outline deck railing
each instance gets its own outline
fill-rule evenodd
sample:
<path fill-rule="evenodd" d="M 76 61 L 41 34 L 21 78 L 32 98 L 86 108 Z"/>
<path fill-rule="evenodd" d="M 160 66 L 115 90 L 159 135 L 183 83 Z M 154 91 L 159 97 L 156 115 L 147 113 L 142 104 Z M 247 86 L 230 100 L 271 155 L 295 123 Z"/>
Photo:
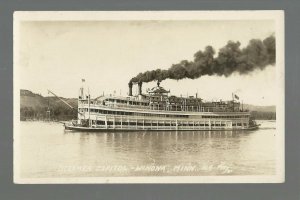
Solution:
<path fill-rule="evenodd" d="M 132 116 L 120 115 L 102 114 L 106 116 L 106 119 L 112 119 L 125 121 L 146 120 L 156 121 L 160 122 L 161 121 L 165 121 L 169 122 L 171 121 L 175 122 L 176 121 L 187 122 L 196 121 L 200 122 L 217 121 L 224 121 L 222 122 L 229 121 L 241 121 L 248 120 L 248 116 L 246 114 L 244 117 L 234 118 L 185 118 L 167 117 L 149 116 L 138 116 L 136 115 Z M 91 117 L 95 115 L 97 116 L 94 119 L 100 119 L 100 117 L 98 118 L 98 113 L 91 113 L 90 115 Z"/>
<path fill-rule="evenodd" d="M 120 108 L 126 110 L 130 110 L 134 109 L 138 111 L 164 111 L 183 112 L 220 112 L 220 113 L 224 112 L 250 112 L 247 110 L 242 110 L 235 108 L 235 110 L 233 111 L 232 108 L 220 109 L 221 108 L 211 107 L 207 107 L 199 106 L 195 107 L 189 106 L 181 107 L 177 106 L 177 107 L 172 106 L 172 110 L 165 106 L 160 108 L 159 108 L 155 106 L 151 106 L 133 105 L 117 104 L 113 103 L 105 105 L 94 103 L 96 104 L 90 104 L 94 106 L 113 108 Z M 86 105 L 88 104 L 83 104 Z"/>

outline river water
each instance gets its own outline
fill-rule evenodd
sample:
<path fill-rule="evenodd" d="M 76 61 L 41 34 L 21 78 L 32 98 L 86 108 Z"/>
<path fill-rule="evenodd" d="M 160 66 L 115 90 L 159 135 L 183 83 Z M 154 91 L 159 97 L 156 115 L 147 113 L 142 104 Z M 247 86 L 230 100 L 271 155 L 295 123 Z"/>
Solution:
<path fill-rule="evenodd" d="M 119 176 L 161 176 L 198 175 L 202 176 L 219 175 L 275 175 L 275 141 L 276 131 L 275 127 L 276 121 L 258 121 L 262 124 L 260 129 L 252 131 L 195 131 L 135 132 L 104 132 L 94 133 L 65 131 L 62 124 L 51 122 L 21 122 L 20 131 L 19 164 L 20 178 L 49 178 L 72 177 L 96 177 Z"/>

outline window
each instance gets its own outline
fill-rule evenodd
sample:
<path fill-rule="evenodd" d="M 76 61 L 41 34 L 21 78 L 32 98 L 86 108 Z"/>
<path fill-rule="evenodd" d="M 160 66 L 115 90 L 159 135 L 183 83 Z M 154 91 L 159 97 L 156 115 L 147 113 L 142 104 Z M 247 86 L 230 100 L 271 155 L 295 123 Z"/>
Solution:
<path fill-rule="evenodd" d="M 103 121 L 97 121 L 97 125 L 105 125 L 105 122 Z"/>
<path fill-rule="evenodd" d="M 161 117 L 178 118 L 187 118 L 190 116 L 186 115 L 170 115 L 160 114 L 144 113 L 131 112 L 115 111 L 111 111 L 96 109 L 91 109 L 91 112 L 95 112 L 103 114 L 118 115 L 127 115 L 144 116 Z M 88 111 L 88 109 L 84 109 L 87 111 Z"/>

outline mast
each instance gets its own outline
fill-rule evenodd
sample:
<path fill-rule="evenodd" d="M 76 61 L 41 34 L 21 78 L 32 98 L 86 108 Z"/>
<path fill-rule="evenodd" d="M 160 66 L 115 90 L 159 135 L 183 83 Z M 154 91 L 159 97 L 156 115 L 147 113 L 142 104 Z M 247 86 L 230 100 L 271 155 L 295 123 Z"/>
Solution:
<path fill-rule="evenodd" d="M 64 103 L 71 108 L 74 109 L 74 107 L 72 106 L 63 99 L 62 98 L 58 96 L 54 93 L 52 91 L 48 90 L 49 91 L 47 92 L 52 94 Z"/>
<path fill-rule="evenodd" d="M 47 120 L 50 121 L 50 101 L 48 97 L 48 105 L 46 113 Z"/>

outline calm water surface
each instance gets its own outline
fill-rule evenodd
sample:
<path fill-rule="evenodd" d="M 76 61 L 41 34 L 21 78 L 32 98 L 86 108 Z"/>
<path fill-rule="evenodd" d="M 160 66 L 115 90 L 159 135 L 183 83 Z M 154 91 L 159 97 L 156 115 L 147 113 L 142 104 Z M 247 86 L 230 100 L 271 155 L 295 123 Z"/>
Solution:
<path fill-rule="evenodd" d="M 20 174 L 22 178 L 66 177 L 88 177 L 111 176 L 134 176 L 157 175 L 169 176 L 184 175 L 271 175 L 275 173 L 275 135 L 276 137 L 275 121 L 259 121 L 262 125 L 259 130 L 251 131 L 215 131 L 141 132 L 106 132 L 94 133 L 65 131 L 62 124 L 49 122 L 21 122 L 20 161 Z"/>

